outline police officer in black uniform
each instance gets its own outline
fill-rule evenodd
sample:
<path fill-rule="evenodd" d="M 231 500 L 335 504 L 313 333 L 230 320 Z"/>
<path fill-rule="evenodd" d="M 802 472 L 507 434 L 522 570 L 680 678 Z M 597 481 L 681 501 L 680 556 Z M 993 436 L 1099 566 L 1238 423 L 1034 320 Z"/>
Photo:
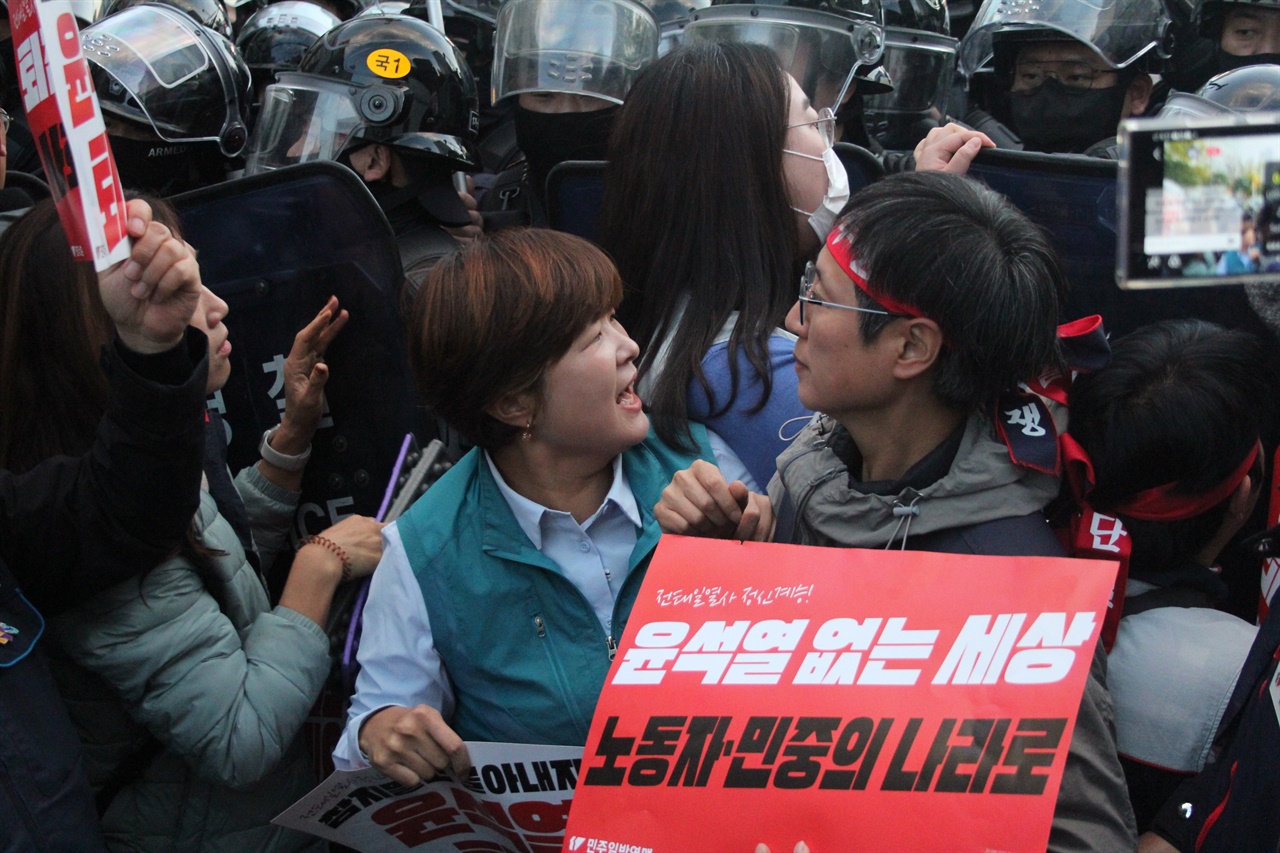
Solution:
<path fill-rule="evenodd" d="M 476 141 L 478 106 L 474 81 L 459 52 L 442 33 L 418 19 L 398 14 L 357 17 L 331 30 L 302 57 L 297 72 L 280 72 L 277 83 L 266 88 L 245 171 L 252 174 L 299 162 L 324 159 L 345 162 L 366 182 L 395 232 L 405 273 L 414 284 L 436 259 L 456 248 L 457 242 L 445 228 L 466 228 L 474 221 L 453 183 L 453 172 L 479 169 Z"/>
<path fill-rule="evenodd" d="M 553 166 L 567 160 L 604 160 L 615 115 L 640 70 L 657 56 L 659 27 L 650 10 L 637 0 L 509 0 L 499 10 L 496 21 L 494 64 L 492 72 L 494 104 L 514 101 L 515 142 L 525 159 L 498 174 L 479 202 L 487 230 L 526 225 L 547 226 L 546 179 Z"/>
<path fill-rule="evenodd" d="M 228 39 L 168 4 L 147 3 L 126 8 L 83 30 L 81 42 L 101 105 L 115 159 L 124 187 L 166 196 L 221 182 L 237 167 L 248 138 L 247 109 L 250 99 L 250 74 Z"/>
<path fill-rule="evenodd" d="M 1101 4 L 1087 0 L 1047 0 L 1041 3 L 1019 4 L 985 0 L 960 48 L 961 67 L 971 81 L 994 73 L 994 85 L 986 86 L 987 102 L 975 105 L 983 112 L 966 114 L 966 124 L 984 129 L 987 112 L 1016 133 L 1026 150 L 1054 153 L 1087 153 L 1103 156 L 1114 147 L 1117 125 L 1122 118 L 1144 115 L 1151 103 L 1153 82 L 1147 70 L 1154 65 L 1158 69 L 1169 21 L 1160 0 L 1120 0 Z"/>

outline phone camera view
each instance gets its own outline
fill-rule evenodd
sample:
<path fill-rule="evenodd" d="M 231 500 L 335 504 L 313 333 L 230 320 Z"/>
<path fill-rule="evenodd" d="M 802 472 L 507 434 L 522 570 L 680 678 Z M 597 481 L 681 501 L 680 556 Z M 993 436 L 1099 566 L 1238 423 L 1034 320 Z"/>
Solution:
<path fill-rule="evenodd" d="M 1162 179 L 1157 186 L 1148 186 L 1145 196 L 1145 226 L 1143 244 L 1148 277 L 1171 278 L 1208 278 L 1280 273 L 1280 135 L 1252 136 L 1209 136 L 1190 139 L 1191 134 L 1172 132 L 1163 140 L 1157 134 L 1151 154 L 1162 167 Z"/>

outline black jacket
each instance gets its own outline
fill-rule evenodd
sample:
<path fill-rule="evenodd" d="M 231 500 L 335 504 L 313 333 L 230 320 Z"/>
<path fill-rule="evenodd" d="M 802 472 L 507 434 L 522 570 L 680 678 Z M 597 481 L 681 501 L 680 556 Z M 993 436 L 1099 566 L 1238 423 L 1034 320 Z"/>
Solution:
<path fill-rule="evenodd" d="M 110 385 L 110 401 L 90 452 L 81 458 L 55 458 L 18 477 L 0 470 L 0 849 L 7 851 L 74 851 L 103 849 L 94 802 L 80 766 L 79 744 L 36 643 L 44 626 L 42 615 L 60 612 L 159 562 L 179 547 L 198 505 L 207 365 L 207 338 L 190 328 L 182 345 L 159 356 L 141 356 L 125 350 L 118 342 L 108 347 L 103 358 Z"/>
<path fill-rule="evenodd" d="M 1280 775 L 1277 771 L 1277 760 L 1280 756 L 1280 717 L 1271 691 L 1276 688 L 1277 664 L 1280 653 L 1280 597 L 1273 597 L 1268 617 L 1259 630 L 1236 683 L 1236 687 L 1221 720 L 1215 744 L 1216 759 L 1199 774 L 1186 781 L 1162 807 L 1151 829 L 1181 851 L 1277 851 L 1280 847 Z"/>

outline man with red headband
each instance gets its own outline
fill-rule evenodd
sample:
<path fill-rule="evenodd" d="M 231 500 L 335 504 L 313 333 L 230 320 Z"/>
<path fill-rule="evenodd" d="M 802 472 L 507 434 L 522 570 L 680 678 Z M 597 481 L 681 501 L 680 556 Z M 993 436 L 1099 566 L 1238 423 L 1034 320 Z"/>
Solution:
<path fill-rule="evenodd" d="M 711 466 L 697 466 L 676 476 L 654 513 L 666 532 L 768 538 L 770 506 L 777 519 L 774 541 L 862 548 L 897 548 L 971 554 L 1062 556 L 1064 552 L 1041 511 L 1058 494 L 1056 406 L 1017 387 L 1059 367 L 1057 322 L 1065 291 L 1064 276 L 1044 235 L 1003 197 L 965 178 L 932 171 L 892 175 L 859 192 L 845 208 L 816 262 L 807 269 L 786 326 L 798 336 L 795 353 L 801 403 L 819 413 L 778 459 L 767 502 L 719 479 Z M 1105 655 L 1099 650 L 1084 693 L 1054 816 L 1049 848 L 1056 851 L 1117 851 L 1135 849 L 1136 831 L 1116 750 L 1105 680 Z"/>
<path fill-rule="evenodd" d="M 1139 329 L 1116 343 L 1109 366 L 1077 380 L 1071 390 L 1071 435 L 1064 440 L 1068 482 L 1080 505 L 1073 522 L 1073 554 L 1121 560 L 1122 568 L 1115 596 L 1119 619 L 1109 659 L 1108 683 L 1115 701 L 1118 745 L 1140 831 L 1148 828 L 1158 809 L 1187 777 L 1205 768 L 1225 708 L 1257 630 L 1254 625 L 1215 608 L 1227 595 L 1227 586 L 1211 566 L 1248 518 L 1261 490 L 1260 409 L 1268 391 L 1257 368 L 1263 361 L 1259 343 L 1248 334 L 1199 321 L 1168 321 Z"/>

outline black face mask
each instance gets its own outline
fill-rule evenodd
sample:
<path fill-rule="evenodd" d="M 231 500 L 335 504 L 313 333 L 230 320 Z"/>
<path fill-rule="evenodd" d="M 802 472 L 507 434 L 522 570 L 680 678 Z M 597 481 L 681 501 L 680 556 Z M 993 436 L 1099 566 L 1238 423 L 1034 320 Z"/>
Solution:
<path fill-rule="evenodd" d="M 1102 140 L 1114 138 L 1123 109 L 1128 86 L 1119 85 L 1104 89 L 1081 90 L 1066 86 L 1054 79 L 1049 79 L 1030 94 L 1010 94 L 1013 125 L 1028 150 L 1049 153 L 1080 153 Z"/>
<path fill-rule="evenodd" d="M 1280 54 L 1274 53 L 1255 54 L 1242 56 L 1229 53 L 1219 48 L 1217 52 L 1217 74 L 1243 67 L 1266 64 L 1280 64 Z"/>
<path fill-rule="evenodd" d="M 165 197 L 221 182 L 226 178 L 225 166 L 216 144 L 202 143 L 172 143 L 157 139 L 153 141 L 111 136 L 110 145 L 124 188 L 144 191 Z"/>
<path fill-rule="evenodd" d="M 606 160 L 609 137 L 619 107 L 613 106 L 590 112 L 556 113 L 541 113 L 528 110 L 517 105 L 514 112 L 514 126 L 517 144 L 525 156 L 535 195 L 541 200 L 544 196 L 547 175 L 556 164 L 568 160 Z"/>

